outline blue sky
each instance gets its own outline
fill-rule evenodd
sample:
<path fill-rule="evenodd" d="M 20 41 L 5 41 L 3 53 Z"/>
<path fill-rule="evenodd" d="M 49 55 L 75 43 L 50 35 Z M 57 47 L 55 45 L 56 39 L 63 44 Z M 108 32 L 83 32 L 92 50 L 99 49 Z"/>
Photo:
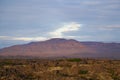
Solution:
<path fill-rule="evenodd" d="M 0 48 L 1 48 L 17 44 L 22 44 L 27 43 L 33 41 L 39 41 L 46 40 L 52 38 L 72 38 L 81 41 L 92 41 L 111 42 L 120 42 L 120 36 L 119 38 L 120 32 L 120 0 L 0 0 Z"/>

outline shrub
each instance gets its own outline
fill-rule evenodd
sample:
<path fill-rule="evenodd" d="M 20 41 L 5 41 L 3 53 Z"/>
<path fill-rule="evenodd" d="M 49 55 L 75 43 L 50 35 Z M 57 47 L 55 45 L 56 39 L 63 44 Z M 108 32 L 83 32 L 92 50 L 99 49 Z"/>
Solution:
<path fill-rule="evenodd" d="M 87 74 L 89 72 L 86 70 L 79 70 L 79 74 Z"/>
<path fill-rule="evenodd" d="M 74 62 L 80 62 L 82 60 L 79 58 L 73 58 L 71 59 L 67 59 L 67 61 Z"/>

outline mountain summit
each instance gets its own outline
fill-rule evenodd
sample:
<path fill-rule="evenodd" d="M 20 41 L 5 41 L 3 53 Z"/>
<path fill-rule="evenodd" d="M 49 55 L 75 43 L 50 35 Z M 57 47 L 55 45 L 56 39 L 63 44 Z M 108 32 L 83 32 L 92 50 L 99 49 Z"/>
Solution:
<path fill-rule="evenodd" d="M 27 44 L 21 45 L 17 45 L 1 49 L 0 50 L 0 55 L 5 56 L 33 56 L 44 57 L 42 58 L 47 57 L 63 57 L 61 56 L 70 57 L 111 57 L 120 58 L 120 43 L 110 43 L 94 42 L 80 42 L 73 39 L 54 38 L 53 39 L 47 40 L 46 41 L 32 42 Z"/>

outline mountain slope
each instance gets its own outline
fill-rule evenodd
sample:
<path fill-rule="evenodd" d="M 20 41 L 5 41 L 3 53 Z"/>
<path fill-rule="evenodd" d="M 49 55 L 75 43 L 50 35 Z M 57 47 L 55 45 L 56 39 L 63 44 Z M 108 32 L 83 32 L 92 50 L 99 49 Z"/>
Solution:
<path fill-rule="evenodd" d="M 66 40 L 68 39 L 55 38 L 53 39 L 52 39 L 45 41 L 36 42 L 32 42 L 28 44 L 21 45 L 17 45 L 1 49 L 0 50 L 0 55 L 5 56 L 18 56 L 16 55 L 25 56 L 30 56 L 47 57 L 60 57 L 64 56 L 69 57 L 115 57 L 120 58 L 120 43 L 109 43 L 93 42 L 80 42 L 72 39 Z"/>

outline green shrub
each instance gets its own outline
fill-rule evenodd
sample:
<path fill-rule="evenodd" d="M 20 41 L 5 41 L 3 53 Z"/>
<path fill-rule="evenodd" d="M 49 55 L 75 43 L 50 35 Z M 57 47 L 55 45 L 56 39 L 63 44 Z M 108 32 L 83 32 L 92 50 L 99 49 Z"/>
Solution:
<path fill-rule="evenodd" d="M 80 62 L 82 60 L 79 58 L 70 58 L 72 59 L 67 59 L 67 61 L 74 62 Z"/>
<path fill-rule="evenodd" d="M 64 73 L 59 74 L 64 77 L 69 77 L 69 75 Z"/>
<path fill-rule="evenodd" d="M 87 74 L 89 72 L 86 70 L 79 70 L 79 74 Z"/>

